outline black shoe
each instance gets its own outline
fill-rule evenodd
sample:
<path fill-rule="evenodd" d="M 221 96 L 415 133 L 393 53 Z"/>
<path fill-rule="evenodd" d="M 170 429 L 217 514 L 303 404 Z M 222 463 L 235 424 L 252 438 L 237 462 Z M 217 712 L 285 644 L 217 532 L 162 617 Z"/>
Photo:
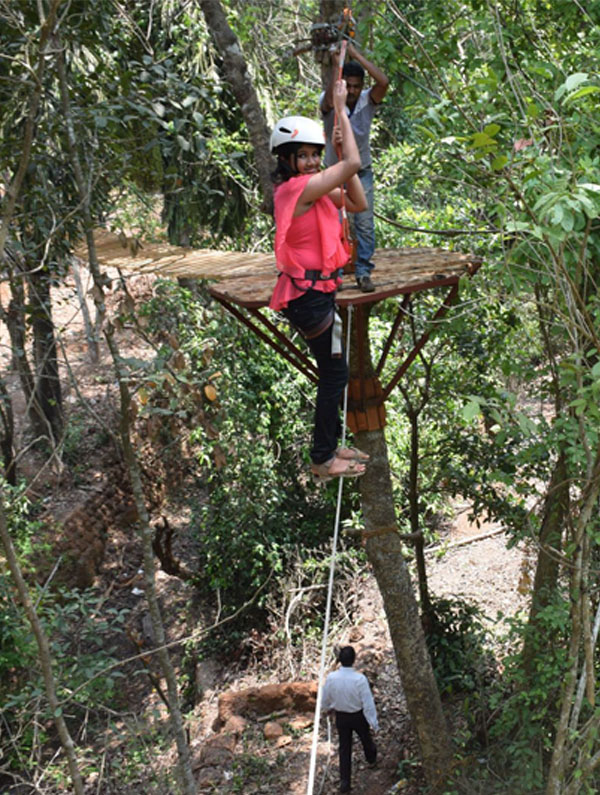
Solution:
<path fill-rule="evenodd" d="M 339 788 L 340 793 L 348 793 L 351 791 L 351 787 L 349 783 L 340 783 L 340 790 Z"/>
<path fill-rule="evenodd" d="M 375 291 L 375 286 L 369 274 L 357 277 L 356 281 L 358 287 L 361 291 L 366 293 Z"/>

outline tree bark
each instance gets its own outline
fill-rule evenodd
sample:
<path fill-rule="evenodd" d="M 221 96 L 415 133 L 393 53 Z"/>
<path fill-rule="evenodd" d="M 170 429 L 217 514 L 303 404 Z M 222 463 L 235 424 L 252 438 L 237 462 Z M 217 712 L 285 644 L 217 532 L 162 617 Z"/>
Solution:
<path fill-rule="evenodd" d="M 532 666 L 535 654 L 535 644 L 539 646 L 540 638 L 537 620 L 541 611 L 550 603 L 558 585 L 559 565 L 559 557 L 562 547 L 562 534 L 570 510 L 569 483 L 564 454 L 560 453 L 553 470 L 545 500 L 539 539 L 539 549 L 534 580 L 531 604 L 523 652 L 523 666 L 529 677 L 535 675 Z M 547 637 L 545 641 L 549 644 L 554 641 L 554 637 Z M 534 637 L 538 638 L 534 644 Z"/>
<path fill-rule="evenodd" d="M 411 432 L 409 479 L 409 510 L 411 534 L 414 538 L 414 545 L 422 619 L 425 623 L 426 632 L 430 630 L 434 617 L 428 587 L 425 561 L 423 533 L 420 524 L 418 477 L 419 465 L 419 412 L 415 409 L 409 412 L 409 417 Z"/>
<path fill-rule="evenodd" d="M 418 735 L 425 774 L 432 793 L 441 793 L 452 765 L 453 749 L 424 636 L 416 600 L 407 566 L 402 553 L 401 540 L 397 532 L 389 531 L 397 524 L 385 434 L 382 429 L 356 433 L 356 440 L 361 449 L 369 453 L 371 458 L 366 474 L 359 480 L 365 527 L 367 557 L 372 566 L 382 597 L 397 662 L 408 707 Z M 354 324 L 352 349 L 350 358 L 351 376 L 357 377 L 358 350 L 362 347 L 366 360 L 366 378 L 374 374 L 370 353 L 367 316 L 362 323 Z M 368 313 L 368 308 L 361 304 L 355 311 Z M 362 329 L 363 339 L 357 340 L 358 329 Z"/>
<path fill-rule="evenodd" d="M 594 463 L 580 500 L 573 541 L 575 553 L 572 566 L 570 587 L 571 605 L 571 634 L 569 646 L 569 667 L 565 675 L 561 696 L 560 713 L 556 728 L 552 757 L 546 787 L 546 795 L 560 795 L 563 790 L 566 772 L 572 765 L 573 743 L 578 734 L 569 732 L 569 719 L 571 714 L 579 669 L 579 653 L 583 638 L 583 628 L 582 623 L 583 607 L 582 594 L 588 585 L 584 582 L 584 573 L 587 567 L 586 556 L 589 556 L 589 544 L 584 544 L 584 537 L 597 510 L 600 493 L 600 446 L 595 451 Z M 590 761 L 590 748 L 578 758 L 578 766 Z"/>
<path fill-rule="evenodd" d="M 273 185 L 270 176 L 274 165 L 269 146 L 269 134 L 264 115 L 247 69 L 246 63 L 236 36 L 229 26 L 220 0 L 198 0 L 216 48 L 223 59 L 223 71 L 243 114 L 255 156 L 255 161 L 263 196 L 263 210 L 269 214 L 273 213 Z"/>
<path fill-rule="evenodd" d="M 61 102 L 67 133 L 67 143 L 78 192 L 81 203 L 84 222 L 84 231 L 88 252 L 89 267 L 92 272 L 95 286 L 104 283 L 97 256 L 93 231 L 95 226 L 90 205 L 90 193 L 87 186 L 77 148 L 77 142 L 72 117 L 68 83 L 66 72 L 64 50 L 61 45 L 58 35 L 54 39 L 57 50 L 57 70 L 59 79 Z M 101 290 L 95 298 L 96 316 L 93 330 L 88 346 L 91 360 L 96 363 L 99 359 L 99 337 L 106 312 L 103 293 Z"/>
<path fill-rule="evenodd" d="M 86 339 L 92 360 L 97 361 L 94 356 L 98 357 L 98 331 L 99 333 L 98 319 L 94 325 L 92 323 L 84 289 L 84 284 L 81 275 L 81 267 L 77 258 L 73 257 L 71 268 L 75 282 L 79 305 L 82 313 Z M 88 247 L 88 256 L 89 254 L 89 245 Z M 95 243 L 94 245 L 94 253 L 95 251 Z"/>
<path fill-rule="evenodd" d="M 11 399 L 5 384 L 4 380 L 0 378 L 0 421 L 2 428 L 0 431 L 0 447 L 4 469 L 4 478 L 9 485 L 15 486 L 17 481 L 17 475 L 14 445 L 14 423 Z"/>
<path fill-rule="evenodd" d="M 26 302 L 24 284 L 24 277 L 18 270 L 18 266 L 15 262 L 16 274 L 12 269 L 9 275 L 9 282 L 12 296 L 7 309 L 0 308 L 1 317 L 7 328 L 11 343 L 11 367 L 18 376 L 25 401 L 27 416 L 30 423 L 35 437 L 45 436 L 46 432 L 46 423 L 42 412 L 35 395 L 35 379 L 27 356 L 26 347 L 25 306 Z"/>
<path fill-rule="evenodd" d="M 47 429 L 55 445 L 62 438 L 63 426 L 62 397 L 57 358 L 57 350 L 52 313 L 50 290 L 50 281 L 47 273 L 42 270 L 33 269 L 28 276 L 30 288 L 30 303 L 32 307 L 32 321 L 35 371 L 36 369 L 35 399 L 47 423 Z"/>

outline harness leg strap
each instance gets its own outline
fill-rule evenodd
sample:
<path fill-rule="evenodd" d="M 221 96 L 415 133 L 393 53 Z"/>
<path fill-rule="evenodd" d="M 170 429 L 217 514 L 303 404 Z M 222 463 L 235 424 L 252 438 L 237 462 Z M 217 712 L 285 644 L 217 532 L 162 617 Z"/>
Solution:
<path fill-rule="evenodd" d="M 342 321 L 337 311 L 335 311 L 331 339 L 331 356 L 335 358 L 340 358 L 342 355 Z"/>

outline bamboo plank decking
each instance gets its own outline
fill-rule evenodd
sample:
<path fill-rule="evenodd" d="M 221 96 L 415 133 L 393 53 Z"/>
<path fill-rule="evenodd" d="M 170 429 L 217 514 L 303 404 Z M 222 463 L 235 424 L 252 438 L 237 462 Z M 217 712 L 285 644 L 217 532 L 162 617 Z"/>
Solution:
<path fill-rule="evenodd" d="M 277 278 L 274 256 L 270 254 L 183 248 L 166 244 L 144 244 L 136 250 L 132 242 L 104 230 L 96 230 L 95 237 L 98 258 L 101 265 L 141 273 L 150 273 L 173 278 L 196 278 L 216 282 L 208 287 L 212 295 L 243 307 L 256 309 L 267 306 Z M 462 276 L 475 273 L 482 261 L 472 255 L 435 248 L 378 249 L 373 258 L 376 268 L 372 275 L 377 290 L 372 293 L 362 293 L 356 287 L 353 273 L 345 274 L 343 289 L 338 293 L 337 303 L 342 306 L 375 302 L 395 295 L 418 292 L 436 287 L 457 284 Z M 84 245 L 75 252 L 83 259 L 88 259 Z"/>

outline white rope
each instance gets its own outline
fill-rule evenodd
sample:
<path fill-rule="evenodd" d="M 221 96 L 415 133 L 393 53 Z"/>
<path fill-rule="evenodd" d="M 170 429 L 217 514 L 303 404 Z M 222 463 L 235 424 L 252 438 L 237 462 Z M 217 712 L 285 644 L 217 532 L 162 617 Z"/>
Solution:
<path fill-rule="evenodd" d="M 331 555 L 325 619 L 322 644 L 317 696 L 315 709 L 309 773 L 307 789 L 307 795 L 313 795 L 315 775 L 322 697 L 322 687 L 325 668 L 325 663 L 332 598 L 336 556 L 341 510 L 341 502 L 344 477 L 339 476 L 338 493 Z M 345 446 L 346 430 L 346 417 L 348 398 L 348 383 L 344 392 L 342 433 L 341 446 Z M 351 331 L 352 305 L 348 306 L 348 315 L 346 349 L 347 362 L 349 363 L 350 339 Z"/>

